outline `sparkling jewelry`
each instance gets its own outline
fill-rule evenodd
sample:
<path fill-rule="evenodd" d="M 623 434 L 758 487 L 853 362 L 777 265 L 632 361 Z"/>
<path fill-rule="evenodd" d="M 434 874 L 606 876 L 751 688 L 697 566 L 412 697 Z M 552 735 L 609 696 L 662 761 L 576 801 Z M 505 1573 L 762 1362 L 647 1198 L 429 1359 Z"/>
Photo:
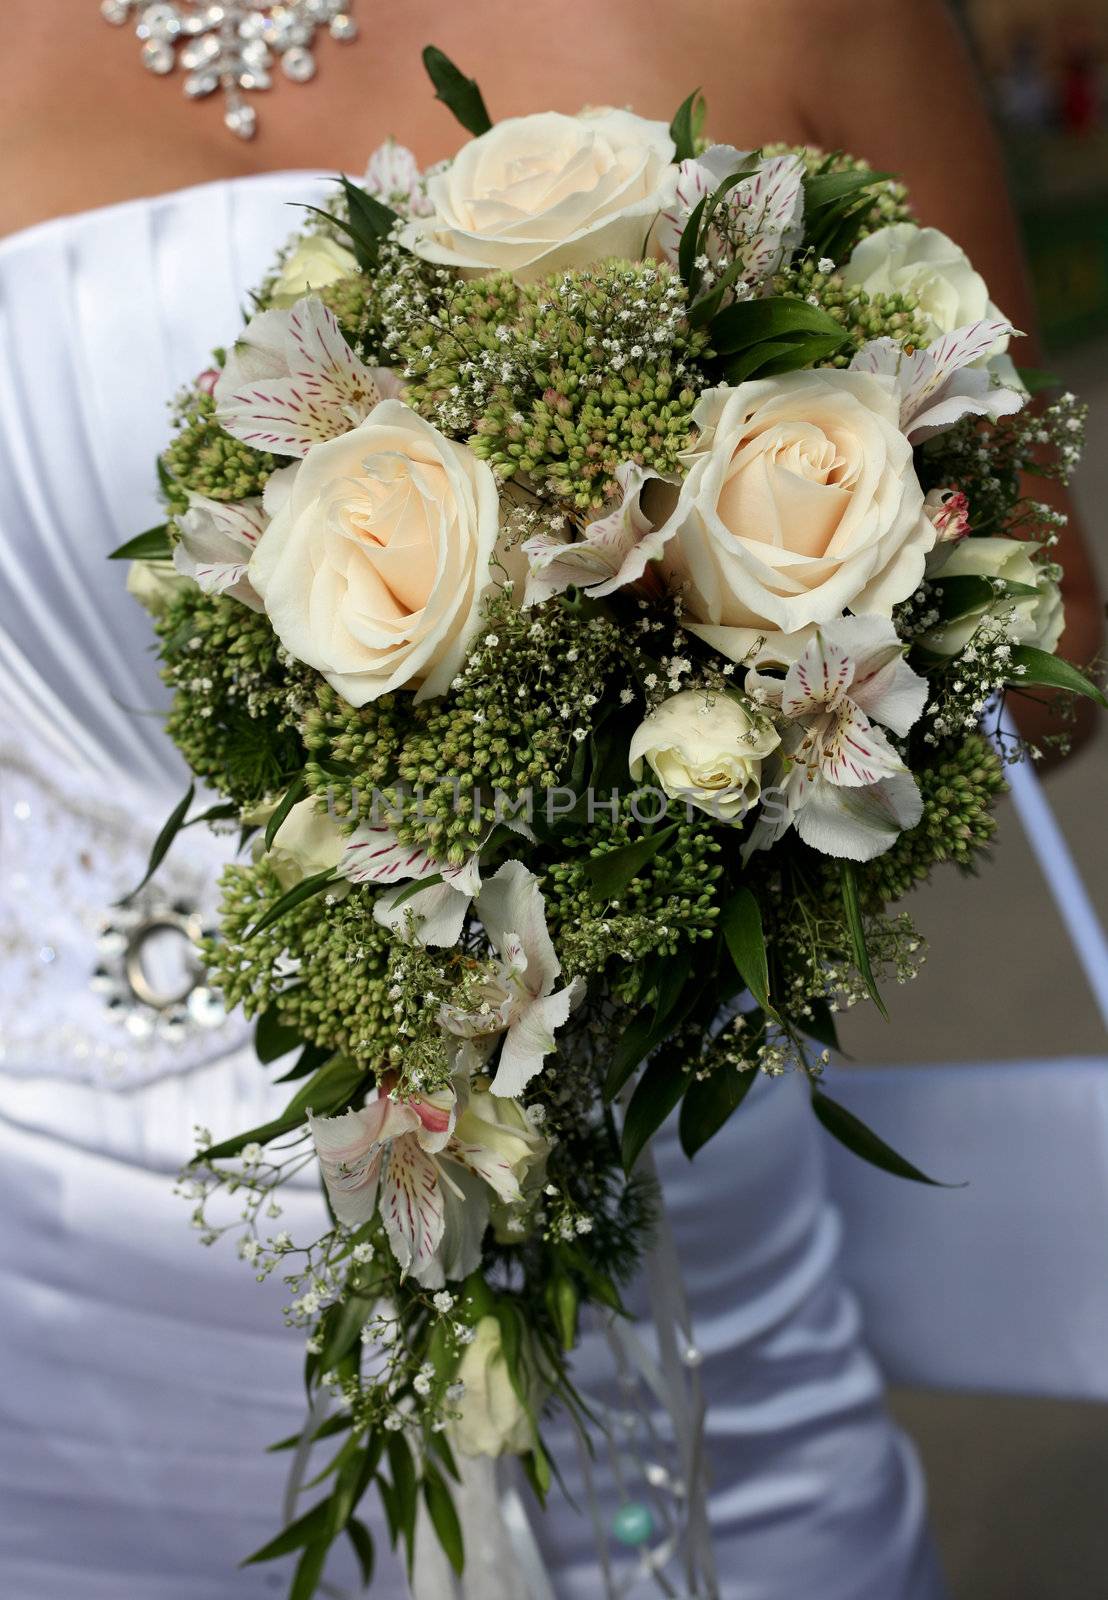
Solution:
<path fill-rule="evenodd" d="M 142 64 L 159 77 L 172 73 L 179 64 L 186 74 L 182 87 L 187 98 L 200 99 L 222 88 L 224 96 L 224 122 L 230 131 L 242 139 L 253 138 L 258 123 L 255 108 L 244 99 L 243 92 L 269 89 L 273 81 L 271 70 L 277 62 L 282 73 L 293 82 L 306 83 L 316 74 L 316 60 L 312 50 L 318 30 L 325 26 L 333 39 L 351 43 L 358 35 L 357 23 L 349 13 L 350 0 L 290 0 L 275 5 L 266 0 L 134 0 L 101 0 L 101 14 L 107 22 L 121 27 L 136 19 L 135 33 L 142 42 Z"/>

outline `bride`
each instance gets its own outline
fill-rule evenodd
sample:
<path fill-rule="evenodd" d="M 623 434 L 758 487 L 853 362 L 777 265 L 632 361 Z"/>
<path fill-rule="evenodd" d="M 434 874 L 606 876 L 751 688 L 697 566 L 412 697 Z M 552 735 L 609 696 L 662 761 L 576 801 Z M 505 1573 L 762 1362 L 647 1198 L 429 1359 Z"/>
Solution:
<path fill-rule="evenodd" d="M 425 163 L 451 150 L 458 131 L 427 91 L 418 51 L 430 39 L 479 75 L 496 115 L 618 96 L 650 115 L 665 115 L 699 82 L 716 136 L 749 147 L 770 139 L 849 147 L 907 179 L 922 217 L 962 240 L 1014 322 L 1031 318 L 992 146 L 956 30 L 937 0 L 722 0 L 688 9 L 624 0 L 600 8 L 565 0 L 556 13 L 493 1 L 378 13 L 369 0 L 351 7 L 362 33 L 350 48 L 321 44 L 319 81 L 258 97 L 258 137 L 242 142 L 223 125 L 219 96 L 194 104 L 143 68 L 130 30 L 106 28 L 92 0 L 65 7 L 14 6 L 4 26 L 9 88 L 0 113 L 8 176 L 0 202 L 0 757 L 2 764 L 4 1019 L 0 1048 L 0 1274 L 5 1310 L 0 1339 L 0 1571 L 14 1600 L 59 1600 L 77 1588 L 92 1600 L 227 1600 L 279 1591 L 280 1569 L 235 1566 L 270 1535 L 286 1466 L 263 1447 L 300 1427 L 298 1338 L 281 1327 L 279 1288 L 259 1285 L 229 1251 L 200 1252 L 171 1186 L 199 1124 L 219 1135 L 265 1120 L 272 1093 L 243 1026 L 179 968 L 173 930 L 204 922 L 222 845 L 188 833 L 130 913 L 112 907 L 141 876 L 151 843 L 138 820 L 163 815 L 180 797 L 186 778 L 151 709 L 162 703 L 145 621 L 104 557 L 135 529 L 158 519 L 147 467 L 165 436 L 165 403 L 211 361 L 206 340 L 235 328 L 247 294 L 297 220 L 287 206 L 328 192 L 312 172 L 359 171 L 367 153 L 395 128 Z M 697 1164 L 695 1188 L 676 1145 L 662 1141 L 658 1159 L 700 1343 L 714 1471 L 710 1516 L 726 1600 L 797 1600 L 817 1587 L 825 1600 L 939 1600 L 944 1592 L 926 1532 L 918 1462 L 883 1410 L 880 1381 L 837 1273 L 837 1218 L 826 1200 L 822 1148 L 798 1084 L 759 1093 Z M 558 1497 L 535 1531 L 558 1600 L 601 1593 L 591 1525 Z M 1096 653 L 1097 613 L 1088 561 L 1075 535 L 1065 536 L 1068 630 L 1061 650 L 1079 662 Z M 182 1002 L 155 1028 L 143 993 L 178 988 Z M 403 1594 L 401 1571 L 382 1559 L 375 1594 Z M 287 1201 L 307 1221 L 321 1202 L 308 1187 Z"/>

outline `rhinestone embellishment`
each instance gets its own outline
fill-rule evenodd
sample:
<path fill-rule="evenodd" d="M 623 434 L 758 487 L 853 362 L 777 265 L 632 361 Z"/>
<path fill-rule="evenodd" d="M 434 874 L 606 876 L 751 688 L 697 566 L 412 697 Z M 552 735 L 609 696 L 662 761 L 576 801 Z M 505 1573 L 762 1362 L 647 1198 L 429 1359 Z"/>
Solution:
<path fill-rule="evenodd" d="M 224 122 L 230 132 L 245 140 L 255 136 L 258 115 L 243 93 L 271 88 L 274 66 L 291 82 L 307 83 L 315 76 L 317 64 L 313 49 L 318 30 L 324 27 L 337 42 L 352 43 L 358 36 L 357 23 L 349 13 L 351 0 L 288 0 L 282 5 L 262 0 L 126 0 L 101 0 L 101 16 L 113 26 L 134 25 L 135 34 L 142 44 L 141 59 L 148 71 L 160 76 L 172 74 L 178 66 L 184 71 L 183 91 L 188 98 L 201 99 L 221 89 L 224 95 Z"/>

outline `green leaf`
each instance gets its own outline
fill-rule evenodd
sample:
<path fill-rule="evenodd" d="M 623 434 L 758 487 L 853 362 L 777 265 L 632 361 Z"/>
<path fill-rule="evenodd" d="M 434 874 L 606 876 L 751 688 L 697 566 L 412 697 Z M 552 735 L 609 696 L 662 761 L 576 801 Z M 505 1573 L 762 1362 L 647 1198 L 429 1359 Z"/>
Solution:
<path fill-rule="evenodd" d="M 399 887 L 394 896 L 389 902 L 389 909 L 397 909 L 424 889 L 440 884 L 444 880 L 440 871 L 422 878 L 414 880 Z"/>
<path fill-rule="evenodd" d="M 415 1522 L 417 1507 L 418 1484 L 410 1447 L 401 1434 L 389 1434 L 386 1448 L 392 1480 L 392 1505 L 396 1533 L 403 1537 L 406 1547 L 409 1570 L 413 1559 Z"/>
<path fill-rule="evenodd" d="M 821 1090 L 813 1086 L 812 1091 L 813 1108 L 818 1119 L 827 1131 L 854 1154 L 880 1169 L 902 1178 L 936 1187 L 965 1187 L 965 1184 L 944 1184 L 928 1176 L 890 1147 L 850 1111 L 830 1098 Z"/>
<path fill-rule="evenodd" d="M 614 1099 L 635 1070 L 676 1028 L 696 1003 L 702 988 L 701 984 L 685 984 L 675 1004 L 663 1011 L 656 1005 L 639 1013 L 623 1031 L 608 1068 L 604 1086 L 604 1098 L 609 1101 Z"/>
<path fill-rule="evenodd" d="M 249 939 L 277 921 L 293 909 L 324 890 L 338 880 L 334 869 L 328 868 L 302 880 L 281 896 L 244 935 L 244 939 Z"/>
<path fill-rule="evenodd" d="M 444 1431 L 430 1433 L 429 1442 L 429 1448 L 435 1451 L 442 1461 L 448 1474 L 456 1481 L 460 1481 L 460 1475 L 454 1455 Z"/>
<path fill-rule="evenodd" d="M 321 1067 L 300 1090 L 278 1118 L 210 1147 L 193 1158 L 194 1163 L 230 1158 L 238 1154 L 245 1145 L 254 1142 L 264 1144 L 301 1126 L 306 1120 L 309 1109 L 316 1115 L 332 1115 L 345 1105 L 365 1079 L 364 1069 L 349 1058 L 338 1054 Z"/>
<path fill-rule="evenodd" d="M 328 1542 L 320 1542 L 307 1546 L 299 1560 L 289 1592 L 288 1600 L 311 1600 L 317 1589 L 322 1577 L 328 1551 Z"/>
<path fill-rule="evenodd" d="M 782 348 L 765 345 L 755 347 L 755 351 L 760 352 L 761 358 L 752 370 L 751 376 L 762 378 L 811 367 L 834 353 L 844 343 L 839 335 L 813 335 L 787 344 Z"/>
<path fill-rule="evenodd" d="M 1017 374 L 1025 389 L 1033 396 L 1048 390 L 1062 387 L 1063 380 L 1057 375 L 1046 370 L 1029 367 L 1017 366 Z"/>
<path fill-rule="evenodd" d="M 173 552 L 169 538 L 167 525 L 163 524 L 151 528 L 127 541 L 111 552 L 106 559 L 113 560 L 170 560 Z"/>
<path fill-rule="evenodd" d="M 841 325 L 825 311 L 797 297 L 779 296 L 760 300 L 738 301 L 721 311 L 712 323 L 710 332 L 713 347 L 719 356 L 730 355 L 757 343 L 814 334 L 836 337 L 839 345 L 846 342 L 848 335 Z"/>
<path fill-rule="evenodd" d="M 935 579 L 932 591 L 936 609 L 943 621 L 955 620 L 977 611 L 984 611 L 1003 599 L 1037 596 L 1038 592 L 1035 586 L 1007 580 L 997 580 L 970 574 L 956 574 L 944 579 L 940 576 Z"/>
<path fill-rule="evenodd" d="M 359 1292 L 351 1292 L 348 1298 L 336 1308 L 337 1314 L 328 1330 L 320 1355 L 320 1370 L 326 1372 L 354 1348 L 362 1329 L 372 1312 L 379 1298 L 378 1294 L 367 1295 Z"/>
<path fill-rule="evenodd" d="M 423 1489 L 424 1502 L 437 1537 L 455 1573 L 461 1575 L 465 1563 L 462 1531 L 450 1490 L 435 1467 L 429 1463 L 425 1463 Z"/>
<path fill-rule="evenodd" d="M 191 782 L 186 793 L 167 819 L 154 842 L 149 859 L 147 869 L 139 884 L 120 901 L 118 905 L 125 906 L 143 889 L 153 876 L 168 852 L 177 834 L 185 824 L 185 818 L 195 796 L 195 784 Z"/>
<path fill-rule="evenodd" d="M 336 1414 L 324 1421 L 312 1436 L 313 1442 L 335 1435 L 350 1428 L 353 1424 L 349 1414 Z M 266 1447 L 266 1453 L 274 1453 L 294 1449 L 301 1443 L 302 1433 L 297 1431 Z"/>
<path fill-rule="evenodd" d="M 743 259 L 740 255 L 731 263 L 709 291 L 695 301 L 688 313 L 688 320 L 691 326 L 700 327 L 709 324 L 719 311 L 726 295 L 746 265 Z"/>
<path fill-rule="evenodd" d="M 422 52 L 423 63 L 436 92 L 436 98 L 445 105 L 468 132 L 475 136 L 483 135 L 493 126 L 476 81 L 466 77 L 442 51 L 429 44 Z"/>
<path fill-rule="evenodd" d="M 599 898 L 610 900 L 616 899 L 658 852 L 677 833 L 677 823 L 672 823 L 619 849 L 591 858 L 582 864 Z"/>
<path fill-rule="evenodd" d="M 864 168 L 862 171 L 848 171 L 832 172 L 822 175 L 816 174 L 804 180 L 805 215 L 809 215 L 826 207 L 853 198 L 863 191 L 891 178 L 893 174 Z"/>
<path fill-rule="evenodd" d="M 696 151 L 697 123 L 704 123 L 704 102 L 697 88 L 682 102 L 668 129 L 675 146 L 674 161 L 678 163 L 694 158 Z"/>
<path fill-rule="evenodd" d="M 262 1563 L 282 1557 L 323 1537 L 326 1533 L 329 1522 L 329 1497 L 320 1501 L 290 1524 L 279 1534 L 242 1562 L 242 1566 Z"/>
<path fill-rule="evenodd" d="M 255 1027 L 254 1040 L 256 1054 L 262 1064 L 268 1064 L 286 1055 L 303 1042 L 298 1029 L 280 1020 L 278 1008 L 274 1003 L 261 1015 Z"/>
<path fill-rule="evenodd" d="M 625 1172 L 630 1173 L 647 1143 L 673 1110 L 687 1086 L 691 1075 L 688 1068 L 683 1068 L 674 1050 L 663 1050 L 654 1056 L 637 1084 L 626 1109 L 623 1126 L 621 1155 Z"/>
<path fill-rule="evenodd" d="M 381 242 L 387 237 L 398 220 L 398 213 L 358 185 L 343 177 L 340 181 L 347 203 L 351 236 L 355 245 L 355 254 L 364 271 L 372 271 L 377 265 Z"/>
<path fill-rule="evenodd" d="M 842 897 L 855 963 L 870 996 L 885 1019 L 889 1021 L 889 1014 L 877 988 L 867 948 L 858 892 L 856 868 L 854 861 L 842 860 L 840 868 Z"/>
<path fill-rule="evenodd" d="M 563 1348 L 569 1352 L 576 1344 L 578 1308 L 578 1296 L 572 1280 L 567 1276 L 560 1274 L 548 1280 L 544 1293 L 547 1308 L 557 1330 Z"/>
<path fill-rule="evenodd" d="M 1108 700 L 1100 689 L 1071 663 L 1065 659 L 1028 645 L 1012 646 L 1010 661 L 1011 676 L 1008 681 L 1011 687 L 1019 689 L 1030 686 L 1052 687 L 1087 697 L 1108 709 Z M 1023 667 L 1023 671 L 1017 674 L 1015 669 Z"/>
<path fill-rule="evenodd" d="M 690 1159 L 719 1131 L 743 1101 L 759 1074 L 757 1067 L 753 1065 L 746 1069 L 719 1068 L 704 1079 L 693 1078 L 682 1100 L 679 1122 L 679 1135 L 682 1148 Z"/>
<path fill-rule="evenodd" d="M 770 1015 L 777 1017 L 769 997 L 768 957 L 760 909 L 752 891 L 741 886 L 723 909 L 720 924 L 728 950 L 736 969 L 758 1004 Z"/>
<path fill-rule="evenodd" d="M 302 773 L 290 784 L 266 825 L 264 836 L 264 847 L 267 852 L 271 849 L 276 835 L 292 809 L 307 793 L 307 785 L 305 777 Z"/>
<path fill-rule="evenodd" d="M 551 1469 L 550 1462 L 540 1441 L 536 1440 L 532 1450 L 521 1458 L 525 1472 L 540 1503 L 544 1507 L 551 1483 Z"/>
<path fill-rule="evenodd" d="M 290 1070 L 274 1080 L 275 1083 L 284 1083 L 298 1080 L 314 1072 L 335 1054 L 332 1048 L 312 1044 L 306 1044 Z"/>
<path fill-rule="evenodd" d="M 346 1532 L 354 1549 L 364 1588 L 368 1589 L 372 1582 L 375 1557 L 374 1541 L 368 1528 L 359 1519 L 351 1517 L 346 1526 Z"/>
<path fill-rule="evenodd" d="M 687 286 L 691 296 L 695 294 L 700 282 L 701 274 L 694 264 L 698 253 L 699 231 L 702 217 L 708 197 L 703 195 L 692 210 L 683 229 L 678 251 L 678 269 L 681 279 Z"/>
<path fill-rule="evenodd" d="M 524 1368 L 524 1331 L 520 1309 L 513 1299 L 501 1298 L 496 1303 L 494 1312 L 500 1328 L 501 1346 L 509 1378 L 516 1396 L 524 1407 L 529 1408 L 530 1398 L 527 1374 Z"/>

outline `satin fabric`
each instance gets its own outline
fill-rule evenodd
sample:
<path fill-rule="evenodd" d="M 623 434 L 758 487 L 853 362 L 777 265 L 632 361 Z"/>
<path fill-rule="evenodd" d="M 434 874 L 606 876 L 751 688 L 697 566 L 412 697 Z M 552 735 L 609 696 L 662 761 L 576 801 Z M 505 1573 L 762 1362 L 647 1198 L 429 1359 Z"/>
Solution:
<path fill-rule="evenodd" d="M 72 1040 L 44 1044 L 36 1065 L 23 1027 L 18 1071 L 0 1062 L 0 1297 L 0 1562 L 4 1591 L 23 1600 L 229 1600 L 279 1592 L 282 1574 L 235 1564 L 274 1530 L 286 1461 L 262 1447 L 299 1426 L 302 1337 L 282 1327 L 280 1286 L 260 1286 L 227 1245 L 201 1250 L 171 1184 L 199 1123 L 220 1136 L 260 1121 L 282 1100 L 242 1038 L 112 1078 L 96 1075 Z M 106 903 L 123 890 L 186 776 L 150 708 L 162 703 L 145 619 L 106 552 L 158 516 L 151 463 L 166 434 L 165 400 L 207 364 L 209 344 L 233 336 L 247 292 L 297 218 L 286 206 L 327 192 L 317 179 L 287 173 L 216 184 L 46 224 L 0 245 L 0 740 L 96 827 L 40 903 L 61 918 L 90 872 Z M 711 1510 L 725 1600 L 940 1600 L 915 1455 L 884 1414 L 879 1373 L 861 1341 L 856 1303 L 840 1282 L 840 1225 L 826 1195 L 825 1151 L 798 1080 L 760 1083 L 728 1130 L 689 1167 L 668 1131 L 657 1156 L 702 1349 L 713 1472 Z M 601 1593 L 591 1525 L 556 1492 L 536 1527 L 558 1600 L 583 1600 Z M 96 957 L 86 909 L 56 933 L 67 956 L 13 1001 L 23 1024 L 40 1016 L 45 1030 L 74 1009 Z M 6 775 L 2 817 L 5 878 L 65 832 L 34 804 L 18 816 Z M 577 1371 L 587 1391 L 611 1392 L 606 1350 L 594 1332 L 584 1343 Z M 323 1216 L 314 1187 L 285 1196 L 288 1229 L 310 1237 Z M 388 1598 L 405 1592 L 396 1564 L 383 1555 L 374 1592 Z M 99 861 L 98 839 L 125 833 L 134 858 Z M 575 1488 L 574 1450 L 555 1423 L 551 1437 Z M 606 1516 L 620 1497 L 600 1483 Z"/>

